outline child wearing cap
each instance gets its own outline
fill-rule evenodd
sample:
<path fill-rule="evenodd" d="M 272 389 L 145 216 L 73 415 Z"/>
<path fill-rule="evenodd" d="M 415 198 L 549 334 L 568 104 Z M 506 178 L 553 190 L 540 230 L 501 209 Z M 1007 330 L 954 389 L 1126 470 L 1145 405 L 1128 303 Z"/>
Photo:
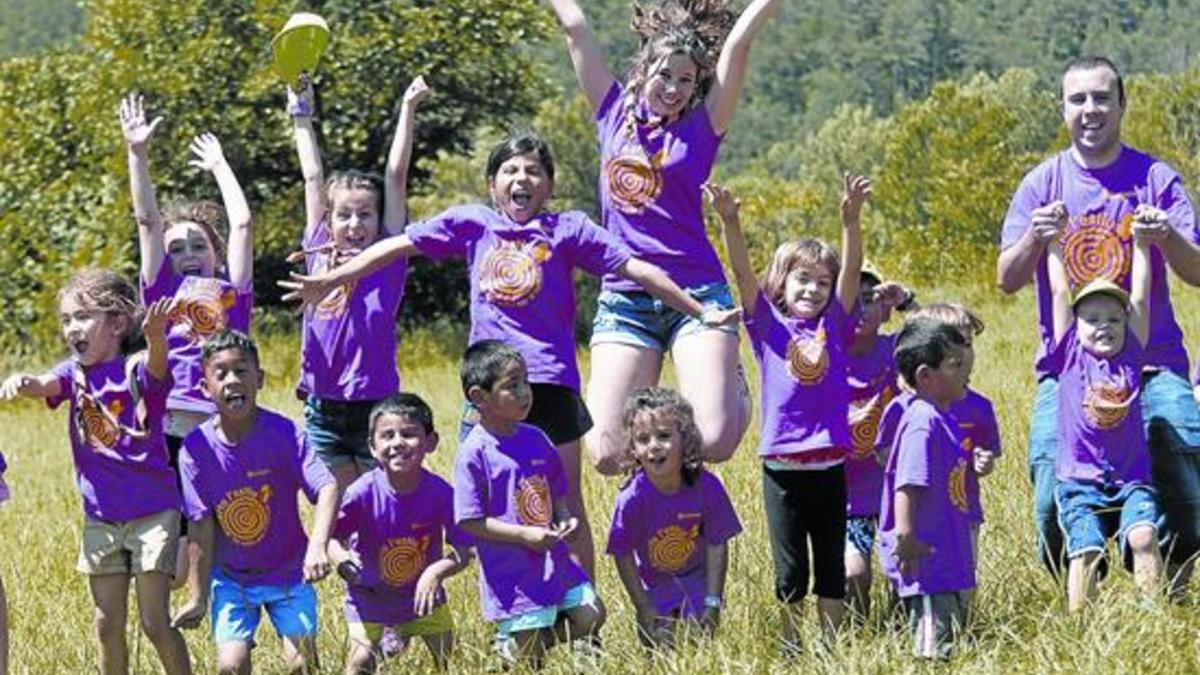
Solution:
<path fill-rule="evenodd" d="M 1167 214 L 1143 205 L 1134 212 L 1134 240 L 1129 293 L 1105 277 L 1098 278 L 1082 286 L 1073 296 L 1061 242 L 1049 246 L 1048 269 L 1053 299 L 1054 352 L 1052 361 L 1058 377 L 1059 442 L 1056 463 L 1056 501 L 1068 555 L 1068 609 L 1077 613 L 1096 593 L 1095 571 L 1110 537 L 1117 535 L 1124 556 L 1132 554 L 1135 582 L 1144 594 L 1155 590 L 1162 568 L 1157 539 L 1161 513 L 1151 481 L 1150 456 L 1143 428 L 1140 398 L 1143 349 L 1149 332 L 1150 246 L 1163 242 Z"/>

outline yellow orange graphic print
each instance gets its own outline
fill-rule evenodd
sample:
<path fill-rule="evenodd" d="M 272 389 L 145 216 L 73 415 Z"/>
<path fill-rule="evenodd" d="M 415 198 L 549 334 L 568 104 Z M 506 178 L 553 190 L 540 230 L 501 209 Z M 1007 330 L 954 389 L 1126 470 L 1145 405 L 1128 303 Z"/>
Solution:
<path fill-rule="evenodd" d="M 690 528 L 685 528 L 678 525 L 671 525 L 661 529 L 651 538 L 648 547 L 648 553 L 649 561 L 654 568 L 661 571 L 670 573 L 681 572 L 697 548 L 696 541 L 699 535 L 701 525 L 697 524 Z"/>
<path fill-rule="evenodd" d="M 870 457 L 875 453 L 875 443 L 883 410 L 892 397 L 891 387 L 887 386 L 881 392 L 869 398 L 851 402 L 849 416 L 854 458 L 860 460 Z"/>
<path fill-rule="evenodd" d="M 426 553 L 430 543 L 430 536 L 426 535 L 418 539 L 410 537 L 389 539 L 380 552 L 379 557 L 380 577 L 386 584 L 397 587 L 403 586 L 414 580 L 425 569 Z"/>
<path fill-rule="evenodd" d="M 540 241 L 532 244 L 513 241 L 501 241 L 497 246 L 488 252 L 480 267 L 480 287 L 489 302 L 503 306 L 523 306 L 537 296 L 543 285 L 542 263 L 550 258 L 551 253 L 548 244 Z"/>
<path fill-rule="evenodd" d="M 268 529 L 271 517 L 270 502 L 272 490 L 270 485 L 264 485 L 257 490 L 249 487 L 240 488 L 227 493 L 217 506 L 217 519 L 222 531 L 236 544 L 244 546 L 252 546 L 262 541 Z"/>
<path fill-rule="evenodd" d="M 827 340 L 826 333 L 823 327 L 817 330 L 813 338 L 809 339 L 802 339 L 798 338 L 791 341 L 788 348 L 788 367 L 790 375 L 803 385 L 812 385 L 819 384 L 824 378 L 829 369 L 829 355 L 826 348 Z"/>
<path fill-rule="evenodd" d="M 544 476 L 537 475 L 520 480 L 515 496 L 518 520 L 524 525 L 548 526 L 552 520 L 552 504 L 549 486 Z"/>
<path fill-rule="evenodd" d="M 226 326 L 227 311 L 236 304 L 236 292 L 231 288 L 221 290 L 220 283 L 214 279 L 195 281 L 188 297 L 182 298 L 173 310 L 170 317 L 172 322 L 185 328 L 187 338 L 193 342 L 200 342 Z"/>
<path fill-rule="evenodd" d="M 78 415 L 84 436 L 94 448 L 113 448 L 121 438 L 121 430 L 114 422 L 123 410 L 123 406 L 119 400 L 113 400 L 108 407 L 111 415 L 106 415 L 100 407 L 102 404 L 89 394 L 83 394 L 79 399 L 79 408 Z"/>
<path fill-rule="evenodd" d="M 641 214 L 646 205 L 652 202 L 660 195 L 663 185 L 661 164 L 663 157 L 663 150 L 648 159 L 639 145 L 632 145 L 608 161 L 605 167 L 604 177 L 608 188 L 609 199 L 618 210 L 628 214 Z"/>
<path fill-rule="evenodd" d="M 1088 421 L 1096 427 L 1102 429 L 1110 429 L 1119 425 L 1127 416 L 1132 399 L 1129 389 L 1123 382 L 1096 382 L 1089 385 L 1084 401 L 1084 408 Z"/>
<path fill-rule="evenodd" d="M 970 506 L 967 491 L 967 472 L 971 470 L 970 465 L 965 458 L 960 457 L 954 468 L 949 473 L 948 484 L 949 498 L 953 506 L 961 512 L 968 513 Z"/>
<path fill-rule="evenodd" d="M 1064 260 L 1072 287 L 1077 289 L 1098 278 L 1104 278 L 1119 284 L 1129 275 L 1131 261 L 1130 253 L 1117 227 L 1105 218 L 1092 217 L 1085 220 L 1083 226 L 1066 234 L 1063 240 Z"/>

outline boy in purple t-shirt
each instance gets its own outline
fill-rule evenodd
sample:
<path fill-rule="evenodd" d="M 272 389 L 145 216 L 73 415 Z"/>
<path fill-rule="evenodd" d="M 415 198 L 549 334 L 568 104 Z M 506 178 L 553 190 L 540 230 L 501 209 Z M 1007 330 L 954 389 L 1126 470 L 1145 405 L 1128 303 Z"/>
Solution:
<path fill-rule="evenodd" d="M 471 558 L 469 537 L 453 524 L 453 490 L 447 482 L 422 467 L 425 456 L 436 448 L 438 441 L 431 408 L 417 394 L 400 393 L 377 403 L 369 418 L 369 444 L 379 466 L 359 478 L 346 491 L 329 546 L 330 559 L 347 584 L 345 611 L 351 643 L 345 671 L 355 673 L 374 673 L 385 651 L 381 649 L 385 626 L 393 626 L 401 637 L 420 636 L 426 643 L 439 669 L 444 669 L 454 641 L 454 624 L 442 586 L 445 580 L 463 570 Z M 443 542 L 453 547 L 443 554 Z"/>
<path fill-rule="evenodd" d="M 290 419 L 256 404 L 263 377 L 255 344 L 244 334 L 227 329 L 214 334 L 202 347 L 203 391 L 217 406 L 218 414 L 186 436 L 180 457 L 185 512 L 193 524 L 193 540 L 202 553 L 192 572 L 189 602 L 177 614 L 173 623 L 189 629 L 199 624 L 212 593 L 211 625 L 218 648 L 218 668 L 223 672 L 249 672 L 255 633 L 265 608 L 284 643 L 284 656 L 292 673 L 319 669 L 315 641 L 317 627 L 316 594 L 310 583 L 322 579 L 331 569 L 325 552 L 340 494 L 335 480 L 322 461 L 306 447 L 302 433 Z M 315 504 L 310 539 L 301 526 L 296 494 L 299 489 Z"/>
<path fill-rule="evenodd" d="M 533 403 L 524 361 L 516 349 L 494 340 L 482 340 L 467 349 L 461 369 L 464 394 L 480 412 L 480 422 L 462 441 L 454 466 L 454 520 L 475 539 L 480 562 L 481 601 L 485 619 L 496 622 L 502 649 L 540 665 L 546 648 L 565 630 L 571 639 L 595 643 L 605 618 L 604 608 L 584 570 L 569 557 L 566 540 L 574 534 L 579 523 L 566 503 L 567 479 L 559 453 L 541 430 L 522 423 Z"/>
<path fill-rule="evenodd" d="M 647 646 L 674 644 L 675 630 L 684 622 L 696 622 L 704 632 L 715 632 L 722 607 L 728 560 L 727 542 L 743 529 L 721 481 L 702 466 L 700 437 L 691 406 L 673 391 L 653 387 L 635 391 L 626 405 L 622 419 L 628 441 L 625 463 L 635 470 L 618 495 L 609 537 L 608 553 L 614 556 L 619 576 L 636 609 L 639 636 Z"/>
<path fill-rule="evenodd" d="M 949 658 L 954 641 L 965 626 L 968 602 L 965 592 L 975 587 L 975 564 L 971 546 L 969 511 L 964 485 L 972 463 L 960 452 L 960 432 L 949 411 L 951 404 L 964 396 L 970 366 L 961 333 L 954 327 L 930 318 L 908 320 L 897 338 L 896 359 L 901 376 L 914 393 L 899 422 L 885 470 L 880 532 L 880 556 L 883 568 L 903 601 L 913 634 L 915 655 L 924 658 Z"/>
<path fill-rule="evenodd" d="M 1116 535 L 1124 552 L 1132 554 L 1134 578 L 1142 593 L 1153 593 L 1159 581 L 1162 563 L 1157 540 L 1162 516 L 1151 480 L 1149 451 L 1143 427 L 1141 404 L 1142 372 L 1150 327 L 1151 247 L 1164 241 L 1167 234 L 1166 213 L 1144 204 L 1133 213 L 1132 234 L 1134 241 L 1130 275 L 1130 294 L 1108 279 L 1095 279 L 1073 293 L 1061 242 L 1051 242 L 1048 251 L 1048 275 L 1053 297 L 1054 348 L 1050 360 L 1058 378 L 1058 443 L 1055 498 L 1069 559 L 1067 592 L 1069 611 L 1078 613 L 1097 593 L 1095 573 L 1110 537 Z"/>

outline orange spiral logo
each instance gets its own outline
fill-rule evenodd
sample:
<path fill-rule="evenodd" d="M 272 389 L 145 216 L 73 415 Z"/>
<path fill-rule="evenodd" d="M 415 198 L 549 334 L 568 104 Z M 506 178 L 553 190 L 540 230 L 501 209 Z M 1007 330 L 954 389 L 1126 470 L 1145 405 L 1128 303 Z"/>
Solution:
<path fill-rule="evenodd" d="M 960 443 L 960 447 L 964 454 L 973 457 L 974 442 L 970 436 L 966 436 L 964 435 Z"/>
<path fill-rule="evenodd" d="M 417 577 L 425 568 L 425 556 L 431 539 L 427 535 L 418 540 L 410 537 L 390 539 L 380 552 L 379 557 L 380 577 L 386 584 L 397 587 L 404 586 Z"/>
<path fill-rule="evenodd" d="M 826 334 L 824 328 L 819 328 L 813 339 L 795 339 L 789 344 L 788 353 L 788 365 L 790 375 L 802 385 L 813 385 L 821 383 L 829 368 L 829 356 L 826 347 Z"/>
<path fill-rule="evenodd" d="M 645 206 L 657 198 L 661 192 L 663 184 L 662 174 L 658 165 L 661 153 L 649 161 L 643 153 L 626 153 L 613 158 L 607 162 L 604 173 L 610 200 L 620 211 L 630 214 L 639 214 L 644 210 Z"/>
<path fill-rule="evenodd" d="M 99 408 L 101 404 L 89 395 L 82 395 L 79 404 L 80 408 L 79 414 L 85 436 L 94 447 L 113 448 L 121 437 L 120 430 L 109 417 Z M 121 407 L 118 400 L 114 405 L 115 410 L 114 415 L 119 415 Z"/>
<path fill-rule="evenodd" d="M 672 573 L 681 571 L 696 550 L 696 539 L 699 534 L 700 527 L 698 524 L 690 528 L 684 528 L 677 525 L 671 525 L 658 531 L 651 539 L 648 546 L 648 555 L 651 565 L 660 571 Z"/>
<path fill-rule="evenodd" d="M 490 303 L 505 306 L 521 306 L 526 304 L 539 293 L 543 282 L 543 276 L 540 262 L 548 257 L 548 250 L 543 243 L 530 248 L 518 242 L 501 242 L 486 255 L 480 269 L 481 288 Z"/>
<path fill-rule="evenodd" d="M 521 523 L 525 525 L 548 526 L 552 520 L 552 506 L 550 490 L 545 477 L 539 475 L 522 479 L 519 483 L 516 493 L 517 514 Z"/>
<path fill-rule="evenodd" d="M 1118 234 L 1100 226 L 1083 226 L 1066 235 L 1063 241 L 1064 261 L 1073 287 L 1077 288 L 1099 278 L 1104 278 L 1117 283 L 1129 273 L 1131 260 Z"/>
<path fill-rule="evenodd" d="M 1124 421 L 1128 413 L 1132 398 L 1128 389 L 1123 383 L 1099 382 L 1090 385 L 1085 396 L 1084 407 L 1087 418 L 1095 426 L 1101 429 L 1112 429 Z"/>
<path fill-rule="evenodd" d="M 356 282 L 349 282 L 336 288 L 332 291 L 315 306 L 314 311 L 315 318 L 326 320 L 337 319 L 344 315 L 348 304 L 356 286 Z"/>
<path fill-rule="evenodd" d="M 948 486 L 949 498 L 953 506 L 961 512 L 966 513 L 970 510 L 967 493 L 967 473 L 970 469 L 969 465 L 965 458 L 960 457 L 954 468 L 950 472 L 948 480 Z"/>
<path fill-rule="evenodd" d="M 227 310 L 236 303 L 236 292 L 232 289 L 221 290 L 220 282 L 214 279 L 195 279 L 188 289 L 185 295 L 173 310 L 169 318 L 174 323 L 184 327 L 186 336 L 193 342 L 200 342 L 226 326 L 227 320 Z"/>
<path fill-rule="evenodd" d="M 217 520 L 222 530 L 234 543 L 244 546 L 251 546 L 257 544 L 264 538 L 270 522 L 271 512 L 269 503 L 272 493 L 270 485 L 264 485 L 257 491 L 249 487 L 241 488 L 227 493 L 217 506 Z"/>
<path fill-rule="evenodd" d="M 851 433 L 854 459 L 862 460 L 872 456 L 875 450 L 875 443 L 881 418 L 884 402 L 882 393 L 867 399 L 851 402 L 850 407 Z"/>

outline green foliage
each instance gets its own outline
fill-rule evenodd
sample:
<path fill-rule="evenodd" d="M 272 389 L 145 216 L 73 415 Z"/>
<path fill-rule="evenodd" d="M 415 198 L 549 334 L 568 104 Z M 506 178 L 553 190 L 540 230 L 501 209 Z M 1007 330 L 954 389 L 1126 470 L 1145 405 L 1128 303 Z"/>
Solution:
<path fill-rule="evenodd" d="M 84 12 L 78 0 L 5 0 L 0 6 L 0 59 L 21 55 L 31 55 L 51 48 L 67 46 L 73 43 L 82 31 Z"/>

